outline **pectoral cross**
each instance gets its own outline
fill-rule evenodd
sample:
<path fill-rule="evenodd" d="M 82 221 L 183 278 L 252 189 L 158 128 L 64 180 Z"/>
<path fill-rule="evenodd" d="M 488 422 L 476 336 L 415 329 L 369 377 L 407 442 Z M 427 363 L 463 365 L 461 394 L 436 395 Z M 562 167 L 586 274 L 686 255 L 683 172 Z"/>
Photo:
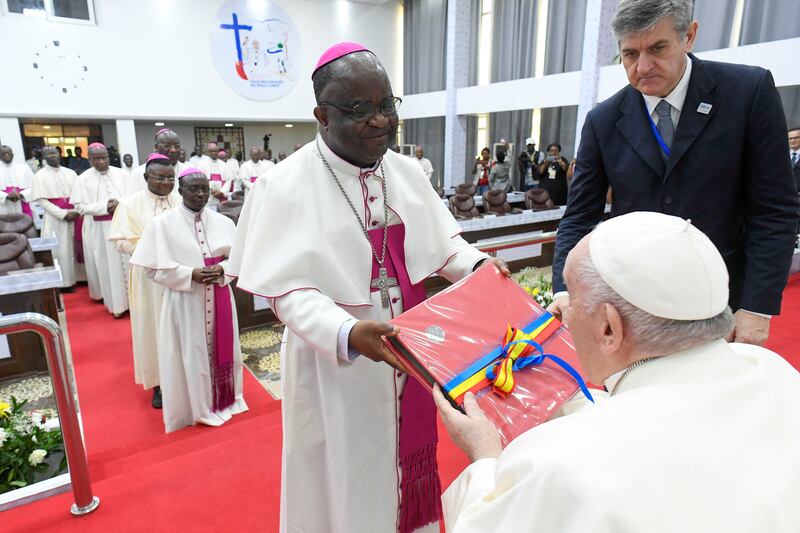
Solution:
<path fill-rule="evenodd" d="M 379 274 L 377 279 L 372 280 L 370 287 L 380 289 L 382 304 L 382 308 L 388 308 L 390 303 L 389 298 L 389 288 L 398 286 L 397 279 L 388 277 L 387 269 L 383 267 L 379 267 Z"/>

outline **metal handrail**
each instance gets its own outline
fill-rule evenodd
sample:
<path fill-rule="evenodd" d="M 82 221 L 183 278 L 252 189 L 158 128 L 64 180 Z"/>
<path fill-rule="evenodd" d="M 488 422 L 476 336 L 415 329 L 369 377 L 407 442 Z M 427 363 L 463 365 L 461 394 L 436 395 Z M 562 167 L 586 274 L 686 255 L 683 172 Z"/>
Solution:
<path fill-rule="evenodd" d="M 555 231 L 547 232 L 534 236 L 511 236 L 505 239 L 499 240 L 489 243 L 477 243 L 473 245 L 479 250 L 491 254 L 500 250 L 530 245 L 543 244 L 555 242 L 556 238 L 557 230 Z"/>
<path fill-rule="evenodd" d="M 77 414 L 76 394 L 71 380 L 63 335 L 60 327 L 53 319 L 41 314 L 27 312 L 0 317 L 0 334 L 10 334 L 29 331 L 37 333 L 43 342 L 59 414 L 59 422 L 63 438 L 73 493 L 75 502 L 70 507 L 71 514 L 78 516 L 90 513 L 99 506 L 98 496 L 93 496 L 86 455 Z"/>

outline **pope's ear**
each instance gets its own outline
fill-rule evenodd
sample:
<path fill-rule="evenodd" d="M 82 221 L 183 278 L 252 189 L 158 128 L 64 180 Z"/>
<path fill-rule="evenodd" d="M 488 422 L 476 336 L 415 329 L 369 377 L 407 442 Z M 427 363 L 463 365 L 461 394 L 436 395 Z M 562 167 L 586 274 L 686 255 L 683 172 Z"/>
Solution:
<path fill-rule="evenodd" d="M 326 108 L 322 106 L 316 106 L 313 111 L 313 113 L 318 122 L 323 129 L 327 129 L 328 125 L 328 121 L 327 112 Z"/>
<path fill-rule="evenodd" d="M 623 319 L 620 313 L 614 306 L 606 302 L 603 306 L 602 320 L 603 324 L 603 331 L 601 337 L 601 348 L 605 353 L 609 354 L 617 352 L 621 347 L 624 341 Z"/>

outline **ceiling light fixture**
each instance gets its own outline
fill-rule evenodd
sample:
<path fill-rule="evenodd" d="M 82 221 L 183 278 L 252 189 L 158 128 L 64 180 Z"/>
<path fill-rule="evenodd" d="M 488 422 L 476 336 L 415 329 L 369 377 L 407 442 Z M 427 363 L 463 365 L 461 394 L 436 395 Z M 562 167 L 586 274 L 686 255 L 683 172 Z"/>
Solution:
<path fill-rule="evenodd" d="M 225 123 L 224 126 L 227 127 L 233 127 L 233 123 Z"/>
<path fill-rule="evenodd" d="M 43 129 L 47 130 L 51 129 L 51 126 L 47 125 L 45 125 L 44 124 Z"/>
<path fill-rule="evenodd" d="M 163 122 L 155 122 L 154 125 L 160 127 L 164 126 L 166 124 Z"/>
<path fill-rule="evenodd" d="M 293 126 L 293 124 L 285 124 L 285 127 L 288 128 L 292 128 Z"/>

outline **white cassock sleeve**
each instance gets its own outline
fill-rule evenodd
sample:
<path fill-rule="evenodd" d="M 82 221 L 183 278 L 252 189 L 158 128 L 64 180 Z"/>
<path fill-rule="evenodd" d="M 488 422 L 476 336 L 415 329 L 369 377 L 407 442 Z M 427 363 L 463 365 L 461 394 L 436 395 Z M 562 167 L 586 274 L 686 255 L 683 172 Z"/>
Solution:
<path fill-rule="evenodd" d="M 36 201 L 44 211 L 60 220 L 64 220 L 66 216 L 70 211 L 58 207 L 48 200 L 49 199 L 41 198 Z"/>
<path fill-rule="evenodd" d="M 291 292 L 281 297 L 270 299 L 270 307 L 274 310 L 277 317 L 291 330 L 311 346 L 318 353 L 330 358 L 338 364 L 343 363 L 337 355 L 339 329 L 343 323 L 353 318 L 348 312 L 338 306 L 328 297 L 313 289 L 299 289 Z"/>
<path fill-rule="evenodd" d="M 184 292 L 190 292 L 192 289 L 192 278 L 193 268 L 185 265 L 180 265 L 174 268 L 154 270 L 155 269 L 146 269 L 146 275 L 155 282 L 173 290 Z"/>
<path fill-rule="evenodd" d="M 74 186 L 70 199 L 70 203 L 74 204 L 76 210 L 82 215 L 96 216 L 107 215 L 107 201 L 90 202 L 88 191 L 86 190 L 85 179 L 79 179 Z"/>
<path fill-rule="evenodd" d="M 487 254 L 478 250 L 473 246 L 468 243 L 459 235 L 452 238 L 452 249 L 456 255 L 441 269 L 437 273 L 449 281 L 454 282 L 458 281 L 473 272 L 477 264 L 482 261 L 489 258 Z"/>

